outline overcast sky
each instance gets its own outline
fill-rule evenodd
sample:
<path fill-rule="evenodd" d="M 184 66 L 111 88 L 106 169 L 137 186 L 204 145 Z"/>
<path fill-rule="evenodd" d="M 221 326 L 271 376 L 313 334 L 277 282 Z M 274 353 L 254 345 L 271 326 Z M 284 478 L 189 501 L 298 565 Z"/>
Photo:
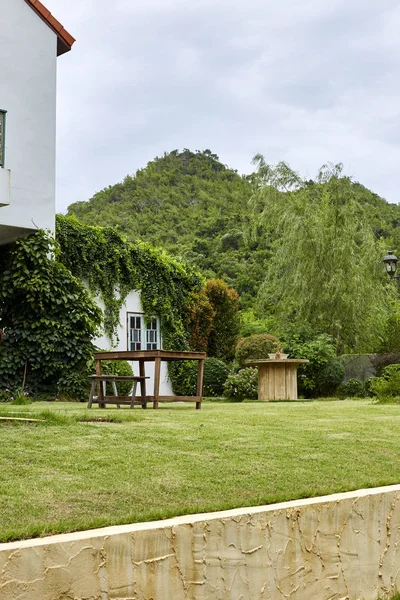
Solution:
<path fill-rule="evenodd" d="M 209 149 L 218 154 L 222 162 L 244 174 L 251 171 L 251 157 L 260 151 L 271 164 L 284 159 L 301 174 L 312 177 L 326 161 L 343 162 L 347 173 L 391 202 L 399 202 L 398 184 L 400 161 L 400 7 L 398 0 L 273 0 L 44 0 L 45 5 L 77 40 L 71 52 L 58 58 L 58 134 L 57 177 L 58 211 L 64 211 L 71 202 L 89 199 L 94 193 L 121 180 L 158 155 L 176 148 Z"/>

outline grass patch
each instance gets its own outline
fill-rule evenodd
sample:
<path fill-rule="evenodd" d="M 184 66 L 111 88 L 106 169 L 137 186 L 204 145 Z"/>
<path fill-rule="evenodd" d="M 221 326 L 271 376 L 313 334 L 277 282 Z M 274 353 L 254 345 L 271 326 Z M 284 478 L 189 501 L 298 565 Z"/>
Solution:
<path fill-rule="evenodd" d="M 25 424 L 32 425 L 32 423 L 28 422 L 28 419 L 37 419 L 38 422 L 33 423 L 35 426 L 52 425 L 70 425 L 76 422 L 76 418 L 66 412 L 64 413 L 48 409 L 36 410 L 33 408 L 30 410 L 26 410 L 26 406 L 24 406 L 24 410 L 16 410 L 14 406 L 6 409 L 2 406 L 0 406 L 0 417 L 9 417 L 13 419 L 20 417 L 21 421 L 10 421 L 9 423 L 13 423 L 18 426 L 24 426 Z M 26 422 L 21 419 L 27 419 Z"/>
<path fill-rule="evenodd" d="M 22 396 L 24 395 L 19 394 L 18 396 L 13 399 L 10 403 L 12 405 L 28 405 L 32 403 L 32 400 L 28 397 Z"/>
<path fill-rule="evenodd" d="M 400 482 L 400 407 L 396 405 L 377 405 L 366 399 L 355 401 L 259 403 L 205 402 L 200 412 L 191 405 L 161 405 L 160 411 L 124 408 L 90 409 L 79 403 L 34 403 L 28 406 L 0 405 L 0 415 L 44 419 L 41 424 L 1 427 L 0 478 L 0 542 L 10 540 L 116 524 L 161 519 L 177 515 L 263 504 Z"/>
<path fill-rule="evenodd" d="M 96 417 L 84 416 L 84 417 L 75 419 L 78 422 L 85 423 L 122 423 L 123 421 L 122 419 L 117 416 L 104 417 L 100 416 Z"/>

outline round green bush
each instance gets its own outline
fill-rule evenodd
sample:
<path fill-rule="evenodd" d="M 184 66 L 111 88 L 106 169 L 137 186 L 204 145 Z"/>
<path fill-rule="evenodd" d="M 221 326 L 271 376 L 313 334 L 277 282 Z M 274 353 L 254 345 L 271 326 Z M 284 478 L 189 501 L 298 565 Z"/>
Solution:
<path fill-rule="evenodd" d="M 169 363 L 169 376 L 171 380 L 174 393 L 178 395 L 196 395 L 197 383 L 198 365 L 196 361 L 180 361 Z M 223 392 L 224 384 L 230 372 L 230 370 L 226 363 L 219 359 L 208 357 L 205 359 L 203 383 L 203 396 L 208 397 L 214 397 L 221 396 Z"/>
<path fill-rule="evenodd" d="M 359 379 L 353 378 L 344 383 L 341 384 L 338 389 L 338 395 L 343 398 L 350 397 L 361 397 L 365 396 L 365 388 L 362 382 Z"/>
<path fill-rule="evenodd" d="M 258 372 L 257 368 L 248 367 L 240 370 L 236 373 L 229 375 L 225 383 L 224 390 L 224 396 L 235 399 L 239 401 L 245 399 L 258 399 Z"/>
<path fill-rule="evenodd" d="M 343 380 L 345 372 L 345 368 L 341 359 L 339 358 L 333 358 L 326 363 L 320 370 L 316 379 L 316 383 L 315 390 L 319 396 L 325 397 L 334 395 L 338 387 Z"/>
<path fill-rule="evenodd" d="M 225 382 L 230 373 L 230 368 L 222 360 L 210 357 L 211 358 L 206 358 L 205 363 L 203 387 L 203 395 L 213 397 L 222 396 Z"/>
<path fill-rule="evenodd" d="M 386 380 L 389 381 L 400 372 L 400 364 L 396 363 L 397 364 L 391 364 L 384 367 L 381 373 L 381 377 Z"/>
<path fill-rule="evenodd" d="M 181 396 L 190 395 L 196 395 L 197 371 L 197 363 L 193 361 L 174 361 L 169 363 L 168 364 L 168 372 L 174 394 Z"/>
<path fill-rule="evenodd" d="M 379 402 L 390 402 L 396 400 L 400 397 L 400 364 L 391 364 L 384 368 L 380 377 L 372 378 L 370 386 L 371 392 L 373 395 L 377 397 Z"/>
<path fill-rule="evenodd" d="M 239 341 L 236 347 L 235 358 L 241 368 L 245 367 L 245 360 L 260 359 L 268 358 L 268 354 L 276 351 L 278 347 L 279 341 L 277 338 L 269 334 L 255 334 L 243 339 Z"/>

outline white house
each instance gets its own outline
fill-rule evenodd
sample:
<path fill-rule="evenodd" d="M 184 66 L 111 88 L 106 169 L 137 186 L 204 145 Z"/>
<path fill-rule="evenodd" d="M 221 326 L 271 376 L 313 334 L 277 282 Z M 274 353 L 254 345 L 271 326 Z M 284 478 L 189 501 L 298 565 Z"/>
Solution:
<path fill-rule="evenodd" d="M 75 40 L 38 0 L 0 0 L 0 19 L 1 25 L 0 46 L 1 66 L 0 89 L 0 244 L 8 243 L 39 228 L 55 230 L 55 152 L 56 130 L 56 79 L 57 57 L 69 51 Z"/>
<path fill-rule="evenodd" d="M 116 333 L 118 340 L 111 341 L 106 334 L 94 340 L 95 345 L 103 350 L 156 350 L 162 348 L 162 338 L 160 328 L 160 320 L 158 316 L 155 316 L 146 322 L 140 299 L 140 292 L 136 291 L 131 291 L 128 296 L 120 311 L 119 326 Z M 172 387 L 168 375 L 167 363 L 162 363 L 160 375 L 160 395 L 167 396 L 173 396 Z M 154 381 L 154 363 L 147 363 L 146 370 L 146 375 L 150 376 L 149 388 L 151 391 Z M 139 367 L 137 363 L 133 363 L 132 365 L 135 374 L 139 373 Z M 104 305 L 100 299 L 97 299 L 97 304 L 104 310 Z"/>
<path fill-rule="evenodd" d="M 71 50 L 75 40 L 53 16 L 39 0 L 0 0 L 0 21 L 1 25 L 0 44 L 1 68 L 0 85 L 0 246 L 9 243 L 38 229 L 55 230 L 55 171 L 56 141 L 56 83 L 57 57 Z M 161 349 L 160 321 L 157 317 L 145 324 L 139 291 L 131 291 L 120 313 L 119 343 L 113 348 L 118 350 L 137 349 Z M 162 365 L 160 393 L 164 395 L 172 395 L 166 365 Z M 111 349 L 111 341 L 104 336 L 94 341 L 101 349 Z"/>

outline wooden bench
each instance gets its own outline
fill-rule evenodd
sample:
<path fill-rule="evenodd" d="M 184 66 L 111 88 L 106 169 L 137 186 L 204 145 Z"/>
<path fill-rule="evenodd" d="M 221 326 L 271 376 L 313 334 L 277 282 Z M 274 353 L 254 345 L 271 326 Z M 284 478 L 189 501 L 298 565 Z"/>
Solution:
<path fill-rule="evenodd" d="M 129 404 L 131 409 L 133 409 L 135 405 L 141 405 L 143 409 L 147 408 L 147 401 L 145 380 L 150 377 L 140 376 L 96 375 L 91 375 L 91 385 L 88 404 L 87 408 L 92 408 L 93 401 L 99 403 L 99 408 L 105 408 L 107 404 L 116 404 L 119 409 L 121 404 Z M 117 389 L 116 382 L 132 382 L 132 388 L 130 396 L 119 396 Z M 108 381 L 112 384 L 114 396 L 106 396 L 106 385 Z M 141 387 L 141 397 L 140 401 L 136 401 L 136 395 L 137 385 L 140 381 Z M 97 397 L 95 396 L 96 388 L 98 389 L 98 393 Z"/>

